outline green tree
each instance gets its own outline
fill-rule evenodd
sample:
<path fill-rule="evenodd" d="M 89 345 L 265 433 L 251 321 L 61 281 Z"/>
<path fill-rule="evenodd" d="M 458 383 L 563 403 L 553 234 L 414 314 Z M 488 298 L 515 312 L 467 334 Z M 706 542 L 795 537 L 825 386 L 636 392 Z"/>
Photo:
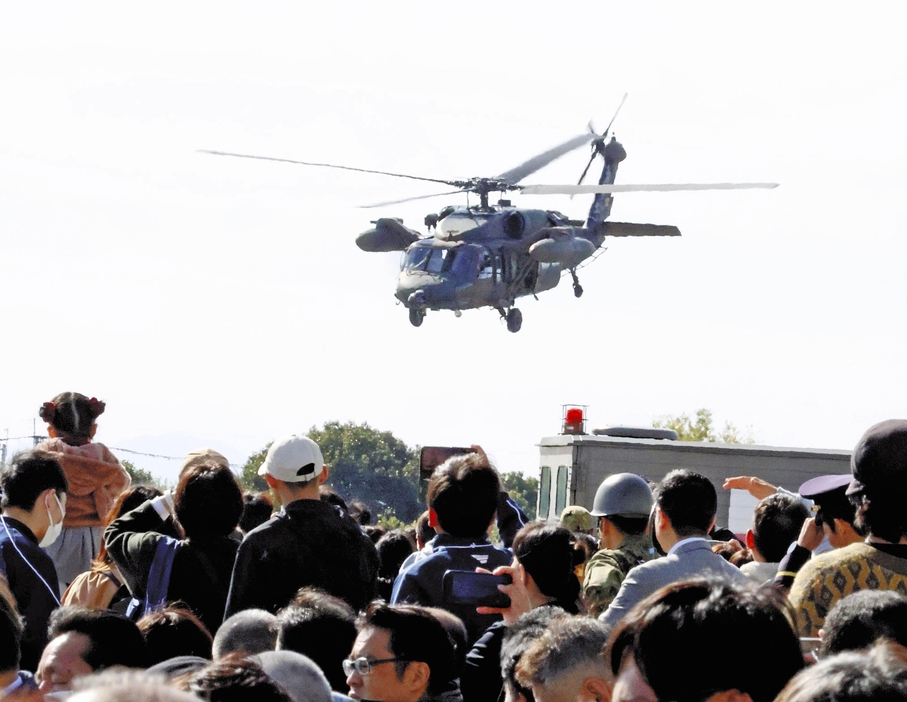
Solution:
<path fill-rule="evenodd" d="M 742 434 L 731 422 L 726 422 L 721 430 L 715 430 L 712 412 L 704 407 L 695 412 L 695 417 L 691 418 L 686 414 L 661 416 L 653 421 L 653 427 L 676 430 L 680 441 L 713 442 L 743 444 L 753 444 L 754 440 L 750 434 Z"/>
<path fill-rule="evenodd" d="M 520 506 L 527 515 L 532 516 L 536 515 L 537 504 L 539 485 L 538 479 L 534 477 L 528 477 L 521 472 L 506 472 L 501 474 L 502 484 L 504 490 L 508 492 L 513 500 Z"/>
<path fill-rule="evenodd" d="M 368 505 L 373 515 L 378 515 L 387 523 L 395 519 L 407 523 L 412 522 L 424 508 L 419 500 L 418 481 L 418 453 L 388 431 L 377 430 L 366 424 L 328 422 L 320 429 L 312 426 L 308 434 L 319 446 L 330 471 L 328 482 L 347 502 L 358 500 Z M 244 489 L 255 491 L 267 490 L 267 484 L 257 472 L 266 456 L 270 444 L 248 458 L 241 471 L 240 481 Z"/>
<path fill-rule="evenodd" d="M 133 485 L 150 485 L 164 491 L 170 488 L 166 483 L 155 476 L 149 471 L 135 466 L 131 461 L 121 460 L 121 463 L 128 474 L 130 475 Z"/>
<path fill-rule="evenodd" d="M 312 428 L 308 434 L 320 447 L 326 463 L 331 467 L 329 483 L 347 501 L 360 500 L 369 506 L 373 514 L 382 514 L 386 518 L 393 516 L 405 523 L 413 521 L 423 509 L 419 499 L 418 481 L 419 465 L 418 453 L 388 431 L 377 430 L 366 424 L 327 422 L 322 429 Z"/>
<path fill-rule="evenodd" d="M 264 448 L 248 457 L 240 472 L 240 483 L 244 491 L 258 492 L 268 491 L 268 486 L 264 478 L 258 475 L 258 470 L 263 463 L 272 442 L 269 442 Z"/>

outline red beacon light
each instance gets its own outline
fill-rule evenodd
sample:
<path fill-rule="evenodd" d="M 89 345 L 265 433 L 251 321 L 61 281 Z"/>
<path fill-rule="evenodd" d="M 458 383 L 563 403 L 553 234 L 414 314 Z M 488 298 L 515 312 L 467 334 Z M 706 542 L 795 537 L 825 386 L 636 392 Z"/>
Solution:
<path fill-rule="evenodd" d="M 563 416 L 563 434 L 570 434 L 577 435 L 586 433 L 585 428 L 585 414 L 586 406 L 577 406 L 565 405 Z"/>

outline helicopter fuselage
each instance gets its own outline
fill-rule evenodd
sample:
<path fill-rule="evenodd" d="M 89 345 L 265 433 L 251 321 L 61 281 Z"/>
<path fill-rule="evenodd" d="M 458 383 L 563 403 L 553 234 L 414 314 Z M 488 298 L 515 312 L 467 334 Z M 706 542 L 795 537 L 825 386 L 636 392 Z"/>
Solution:
<path fill-rule="evenodd" d="M 487 306 L 508 308 L 516 298 L 549 290 L 559 283 L 561 268 L 558 263 L 541 263 L 532 259 L 527 252 L 530 245 L 539 239 L 543 230 L 566 223 L 562 216 L 548 211 L 508 208 L 480 211 L 459 207 L 439 221 L 435 236 L 422 239 L 410 245 L 404 255 L 397 281 L 396 298 L 409 309 L 462 310 Z"/>

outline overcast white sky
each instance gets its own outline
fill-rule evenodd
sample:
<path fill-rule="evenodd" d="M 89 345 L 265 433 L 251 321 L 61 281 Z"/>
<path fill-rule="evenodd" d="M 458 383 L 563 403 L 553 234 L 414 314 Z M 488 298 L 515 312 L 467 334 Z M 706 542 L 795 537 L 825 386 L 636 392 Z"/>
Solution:
<path fill-rule="evenodd" d="M 557 432 L 563 402 L 588 404 L 591 425 L 649 424 L 655 416 L 709 408 L 768 445 L 848 448 L 872 422 L 907 413 L 903 307 L 907 292 L 904 206 L 907 109 L 903 3 L 710 3 L 598 2 L 581 3 L 324 3 L 316 10 L 297 2 L 233 3 L 21 3 L 4 5 L 0 22 L 0 309 L 5 335 L 0 373 L 0 436 L 29 434 L 40 403 L 67 389 L 107 400 L 97 439 L 107 444 L 171 455 L 206 444 L 222 447 L 237 464 L 274 437 L 332 420 L 366 422 L 414 444 L 483 444 L 504 470 L 536 470 L 538 439 Z M 618 182 L 777 181 L 777 191 L 617 195 L 611 219 L 678 225 L 683 238 L 617 241 L 581 275 L 586 295 L 577 301 L 569 285 L 521 303 L 523 330 L 510 335 L 493 311 L 430 314 L 417 330 L 393 297 L 398 255 L 362 253 L 353 240 L 377 216 L 398 216 L 418 228 L 425 214 L 466 199 L 451 197 L 370 211 L 355 205 L 433 192 L 426 183 L 197 154 L 196 149 L 236 151 L 451 178 L 494 175 L 583 130 L 590 117 L 604 127 L 625 92 L 630 94 L 613 128 L 628 152 Z M 581 149 L 530 178 L 532 182 L 574 182 L 588 157 Z M 517 202 L 585 216 L 591 198 L 525 197 Z M 136 458 L 136 463 L 166 474 L 165 464 Z"/>

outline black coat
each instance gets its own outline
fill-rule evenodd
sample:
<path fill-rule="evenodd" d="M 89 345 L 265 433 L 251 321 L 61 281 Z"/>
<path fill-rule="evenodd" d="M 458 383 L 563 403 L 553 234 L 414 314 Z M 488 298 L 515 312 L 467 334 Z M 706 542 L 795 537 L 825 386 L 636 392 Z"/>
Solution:
<path fill-rule="evenodd" d="M 238 543 L 230 537 L 214 537 L 203 539 L 188 539 L 182 540 L 174 558 L 167 594 L 167 601 L 181 601 L 188 605 L 213 635 L 221 624 Z M 158 543 L 164 535 L 179 539 L 179 534 L 172 518 L 162 520 L 149 501 L 111 523 L 105 532 L 108 552 L 120 570 L 131 593 L 140 600 L 145 594 L 148 576 Z"/>
<path fill-rule="evenodd" d="M 358 524 L 340 508 L 316 499 L 302 499 L 290 503 L 276 516 L 247 534 L 238 551 L 227 603 L 225 617 L 247 608 L 259 608 L 273 613 L 287 605 L 301 587 L 314 586 L 344 600 L 359 612 L 375 597 L 378 565 L 378 556 L 374 545 Z"/>

